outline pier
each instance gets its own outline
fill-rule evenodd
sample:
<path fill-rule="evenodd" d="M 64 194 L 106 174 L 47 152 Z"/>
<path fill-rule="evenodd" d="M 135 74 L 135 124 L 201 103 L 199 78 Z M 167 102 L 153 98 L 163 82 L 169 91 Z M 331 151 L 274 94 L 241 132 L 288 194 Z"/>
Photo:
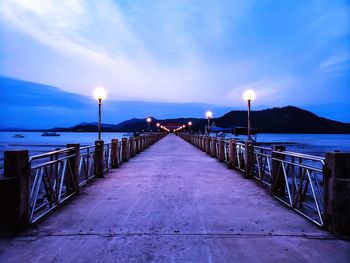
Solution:
<path fill-rule="evenodd" d="M 133 139 L 107 144 L 97 141 L 95 147 L 78 149 L 80 145 L 68 145 L 68 150 L 57 152 L 46 168 L 57 169 L 56 176 L 63 175 L 62 180 L 55 182 L 65 182 L 60 194 L 51 190 L 53 211 L 32 204 L 21 208 L 24 212 L 20 215 L 18 210 L 12 213 L 18 224 L 31 224 L 17 235 L 3 234 L 0 241 L 0 262 L 7 262 L 88 262 L 92 261 L 107 262 L 270 262 L 276 261 L 295 262 L 350 262 L 350 243 L 333 234 L 346 235 L 346 227 L 341 234 L 340 222 L 347 223 L 348 217 L 332 223 L 327 217 L 340 218 L 341 213 L 325 200 L 319 208 L 317 203 L 304 211 L 297 189 L 291 190 L 280 180 L 283 176 L 291 155 L 283 154 L 283 149 L 276 148 L 267 153 L 268 149 L 256 148 L 255 155 L 246 150 L 255 146 L 231 141 L 221 141 L 205 136 L 196 136 L 184 133 L 180 136 L 160 134 L 144 139 Z M 328 156 L 334 163 L 327 166 L 334 175 L 325 185 L 335 184 L 338 157 Z M 305 175 L 319 171 L 317 167 L 309 167 L 305 162 Z M 256 156 L 267 162 L 266 167 L 256 166 Z M 288 199 L 294 199 L 294 195 L 299 202 L 288 205 Z M 70 169 L 62 172 L 64 163 Z M 36 165 L 39 175 L 42 166 Z M 268 171 L 273 178 L 267 180 Z M 262 173 L 256 175 L 257 167 Z M 268 156 L 273 156 L 270 165 Z M 16 188 L 16 181 L 10 185 Z M 312 161 L 323 163 L 321 159 Z M 68 173 L 70 180 L 64 179 Z M 63 201 L 61 205 L 57 196 Z M 60 159 L 59 154 L 66 156 Z"/>

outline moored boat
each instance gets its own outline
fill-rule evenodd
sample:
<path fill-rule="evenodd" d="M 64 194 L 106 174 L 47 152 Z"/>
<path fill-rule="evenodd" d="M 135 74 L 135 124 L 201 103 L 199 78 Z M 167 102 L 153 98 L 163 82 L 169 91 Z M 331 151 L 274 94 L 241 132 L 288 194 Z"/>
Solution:
<path fill-rule="evenodd" d="M 61 135 L 55 132 L 43 132 L 41 136 L 59 136 Z"/>
<path fill-rule="evenodd" d="M 24 136 L 20 134 L 16 134 L 11 137 L 13 138 L 24 138 Z"/>

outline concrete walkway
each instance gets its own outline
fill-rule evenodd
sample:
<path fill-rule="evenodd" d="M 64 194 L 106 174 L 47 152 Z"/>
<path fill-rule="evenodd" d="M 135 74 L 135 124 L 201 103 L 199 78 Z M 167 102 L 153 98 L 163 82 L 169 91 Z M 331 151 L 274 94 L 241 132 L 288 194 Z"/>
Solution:
<path fill-rule="evenodd" d="M 26 232 L 14 238 L 2 237 L 0 243 L 0 262 L 189 262 L 350 262 L 350 243 L 339 240 L 310 223 L 305 219 L 274 199 L 253 181 L 243 179 L 242 175 L 228 169 L 221 163 L 174 135 L 169 135 L 142 153 L 108 175 L 107 179 L 101 179 L 84 188 L 79 196 Z"/>

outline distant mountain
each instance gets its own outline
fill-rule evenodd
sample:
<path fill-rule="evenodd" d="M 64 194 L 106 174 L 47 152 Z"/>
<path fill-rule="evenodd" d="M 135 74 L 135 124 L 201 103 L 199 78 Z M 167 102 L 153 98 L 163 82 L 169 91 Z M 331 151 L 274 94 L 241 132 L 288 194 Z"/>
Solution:
<path fill-rule="evenodd" d="M 67 92 L 55 87 L 0 76 L 0 89 L 1 99 L 0 108 L 1 130 L 32 130 L 47 129 L 51 127 L 70 127 L 68 128 L 54 128 L 59 131 L 96 131 L 97 123 L 97 103 L 92 97 Z M 193 130 L 203 129 L 207 121 L 201 117 L 206 110 L 212 110 L 216 116 L 223 116 L 213 119 L 217 126 L 226 127 L 235 126 L 247 126 L 246 111 L 236 110 L 228 112 L 233 108 L 197 103 L 171 103 L 107 100 L 102 104 L 102 119 L 104 123 L 103 130 L 108 131 L 141 131 L 147 129 L 147 125 L 145 121 L 145 116 L 154 116 L 164 123 L 177 123 L 186 124 L 190 118 L 193 123 Z M 252 112 L 252 125 L 261 132 L 318 133 L 349 133 L 349 124 L 322 118 L 308 111 L 289 106 L 288 107 L 267 109 Z M 328 112 L 348 113 L 348 107 L 328 104 L 322 107 L 322 117 Z M 316 112 L 320 112 L 321 105 L 312 105 Z M 155 130 L 155 118 L 151 127 Z M 178 116 L 184 116 L 189 118 L 175 118 Z"/>
<path fill-rule="evenodd" d="M 350 133 L 350 124 L 335 121 L 320 117 L 308 111 L 291 106 L 269 109 L 258 111 L 252 111 L 251 116 L 252 126 L 261 133 Z M 147 124 L 144 119 L 133 118 L 115 125 L 111 124 L 102 124 L 103 131 L 128 132 L 140 131 L 147 130 Z M 219 127 L 247 126 L 247 111 L 231 111 L 221 117 L 210 120 Z M 165 119 L 160 120 L 153 118 L 150 128 L 154 131 L 157 130 L 156 123 L 158 122 L 163 125 L 172 124 L 187 124 L 190 119 L 193 124 L 192 130 L 196 131 L 203 130 L 207 123 L 207 119 L 193 118 L 187 118 Z M 54 131 L 74 131 L 95 132 L 97 129 L 97 123 L 84 123 L 68 128 L 59 128 L 51 129 Z"/>
<path fill-rule="evenodd" d="M 0 76 L 0 92 L 1 96 L 0 111 L 0 120 L 7 120 L 0 124 L 3 128 L 10 127 L 36 129 L 43 129 L 53 127 L 68 127 L 85 120 L 86 124 L 92 124 L 97 118 L 97 102 L 90 96 L 85 96 L 64 91 L 56 87 Z M 102 108 L 102 118 L 103 122 L 112 123 L 118 123 L 124 120 L 134 118 L 143 118 L 149 115 L 156 116 L 159 118 L 170 118 L 180 116 L 202 116 L 206 110 L 211 110 L 219 116 L 229 111 L 232 107 L 219 106 L 202 103 L 168 103 L 156 102 L 115 100 L 107 98 L 103 103 Z"/>
<path fill-rule="evenodd" d="M 287 107 L 267 109 L 265 110 L 251 112 L 251 118 L 252 126 L 258 130 L 258 132 L 269 133 L 350 133 L 350 124 L 331 120 L 320 117 L 311 112 L 292 106 L 287 106 Z M 228 127 L 232 125 L 241 126 L 247 126 L 247 111 L 232 111 L 215 120 L 217 126 L 224 127 Z"/>

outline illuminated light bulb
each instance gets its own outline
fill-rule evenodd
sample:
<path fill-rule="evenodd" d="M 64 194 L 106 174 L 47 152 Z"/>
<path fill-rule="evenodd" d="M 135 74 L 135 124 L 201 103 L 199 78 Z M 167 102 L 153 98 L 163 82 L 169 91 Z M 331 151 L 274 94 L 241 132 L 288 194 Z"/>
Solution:
<path fill-rule="evenodd" d="M 94 88 L 93 95 L 96 100 L 104 100 L 106 97 L 107 93 L 105 89 L 101 87 L 97 87 L 95 90 Z"/>
<path fill-rule="evenodd" d="M 253 90 L 250 89 L 246 90 L 243 94 L 243 96 L 244 100 L 249 101 L 251 101 L 255 99 L 256 98 L 256 94 Z"/>
<path fill-rule="evenodd" d="M 207 111 L 206 114 L 207 119 L 208 118 L 212 118 L 213 114 L 211 111 Z"/>

